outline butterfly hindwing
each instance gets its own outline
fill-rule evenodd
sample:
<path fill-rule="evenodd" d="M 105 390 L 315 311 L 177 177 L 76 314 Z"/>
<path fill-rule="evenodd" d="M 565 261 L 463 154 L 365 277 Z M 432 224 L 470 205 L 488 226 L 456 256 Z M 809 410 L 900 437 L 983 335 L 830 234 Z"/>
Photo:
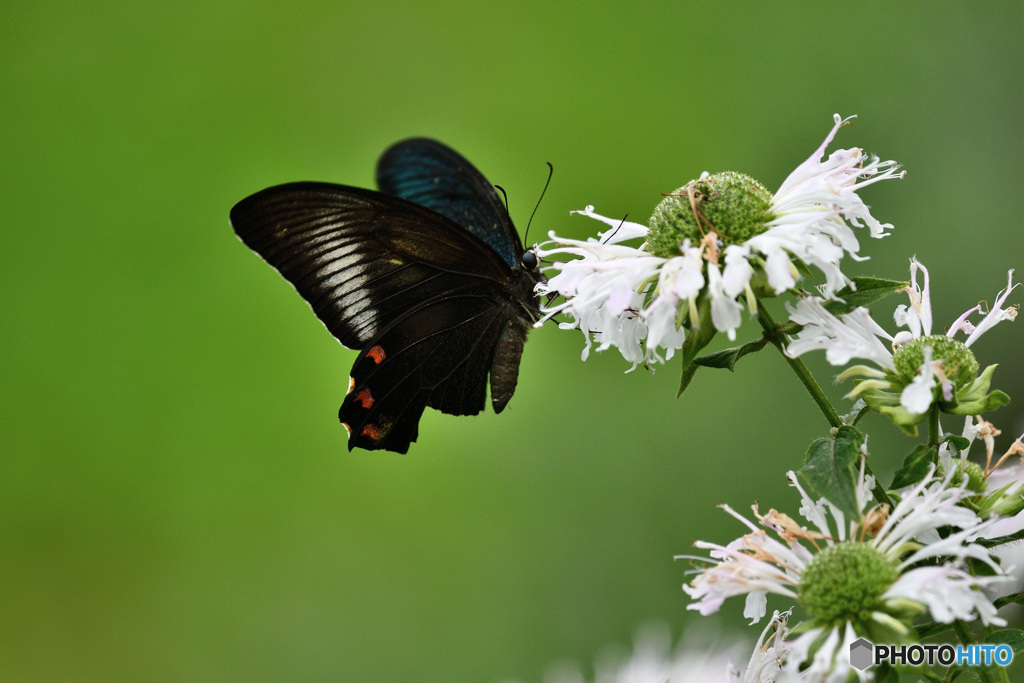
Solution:
<path fill-rule="evenodd" d="M 479 413 L 485 405 L 487 377 L 492 356 L 506 316 L 495 315 L 495 300 L 468 291 L 452 293 L 409 312 L 375 339 L 374 344 L 357 358 L 352 370 L 349 392 L 339 412 L 339 418 L 351 432 L 350 445 L 366 448 L 382 447 L 404 453 L 417 434 L 408 427 L 417 423 L 425 405 L 453 415 L 470 415 Z"/>

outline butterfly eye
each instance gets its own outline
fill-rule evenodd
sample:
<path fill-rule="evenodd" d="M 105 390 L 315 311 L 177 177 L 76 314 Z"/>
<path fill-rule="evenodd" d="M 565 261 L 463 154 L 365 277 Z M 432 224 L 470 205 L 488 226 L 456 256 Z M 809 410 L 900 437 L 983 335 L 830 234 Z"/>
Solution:
<path fill-rule="evenodd" d="M 538 259 L 535 253 L 531 251 L 526 251 L 523 255 L 521 260 L 522 264 L 526 269 L 531 270 L 535 269 L 538 264 Z"/>

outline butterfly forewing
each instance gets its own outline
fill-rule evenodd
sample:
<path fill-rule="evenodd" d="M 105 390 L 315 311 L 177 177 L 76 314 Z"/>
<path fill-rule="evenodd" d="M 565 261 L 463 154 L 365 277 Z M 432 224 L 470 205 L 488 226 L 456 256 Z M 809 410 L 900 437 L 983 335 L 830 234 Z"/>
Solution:
<path fill-rule="evenodd" d="M 361 348 L 405 310 L 447 291 L 454 276 L 490 281 L 501 287 L 510 274 L 496 254 L 436 213 L 407 201 L 358 188 L 322 183 L 294 183 L 266 189 L 238 203 L 231 212 L 232 224 L 242 240 L 291 282 L 329 330 L 347 347 Z"/>
<path fill-rule="evenodd" d="M 512 268 L 519 266 L 523 251 L 518 235 L 494 187 L 469 161 L 453 150 L 432 139 L 414 138 L 397 143 L 384 152 L 377 165 L 377 182 L 382 192 L 401 197 L 436 211 L 484 241 Z"/>

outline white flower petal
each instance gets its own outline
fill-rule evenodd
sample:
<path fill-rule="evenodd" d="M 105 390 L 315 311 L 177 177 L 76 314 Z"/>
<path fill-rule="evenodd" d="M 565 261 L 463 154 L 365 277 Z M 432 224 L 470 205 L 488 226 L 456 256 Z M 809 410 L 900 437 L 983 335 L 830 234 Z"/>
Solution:
<path fill-rule="evenodd" d="M 727 506 L 720 506 L 751 531 L 725 546 L 698 541 L 694 546 L 708 551 L 714 563 L 701 571 L 685 589 L 694 602 L 687 607 L 708 614 L 719 609 L 727 597 L 745 595 L 744 616 L 757 619 L 764 615 L 766 594 L 799 595 L 805 569 L 825 547 L 841 543 L 859 543 L 869 546 L 893 564 L 900 574 L 882 595 L 883 602 L 891 602 L 892 614 L 883 607 L 875 612 L 874 620 L 898 625 L 906 619 L 906 601 L 918 603 L 944 624 L 957 619 L 980 619 L 986 624 L 1003 625 L 990 599 L 978 588 L 1010 580 L 988 549 L 972 540 L 988 533 L 997 520 L 983 521 L 961 501 L 976 494 L 962 487 L 951 486 L 951 474 L 937 479 L 933 467 L 919 483 L 901 490 L 898 502 L 872 539 L 860 526 L 875 508 L 870 492 L 875 480 L 866 475 L 863 461 L 855 491 L 861 514 L 848 522 L 845 514 L 827 500 L 812 501 L 791 471 L 790 481 L 801 493 L 801 514 L 818 528 L 815 534 L 774 510 L 757 518 L 762 529 Z M 845 681 L 850 672 L 848 644 L 857 638 L 852 619 L 830 629 L 812 628 L 787 645 L 791 648 L 785 667 L 787 674 L 777 680 L 792 680 L 802 664 L 811 680 Z M 989 564 L 995 575 L 988 577 L 971 577 L 960 566 L 968 557 Z M 957 529 L 941 538 L 937 530 Z M 811 657 L 811 646 L 820 645 Z M 779 536 L 778 541 L 766 529 Z"/>
<path fill-rule="evenodd" d="M 990 311 L 971 333 L 964 343 L 968 347 L 985 332 L 993 327 L 1002 320 L 1014 320 L 1018 311 L 1015 305 L 1004 309 L 1003 305 L 1010 294 L 1021 283 L 1013 284 L 1012 279 L 1014 270 L 1009 270 L 1008 275 L 1008 283 L 1006 288 L 999 293 Z"/>
<path fill-rule="evenodd" d="M 985 625 L 1005 626 L 1007 621 L 997 616 L 995 607 L 983 591 L 977 590 L 978 586 L 994 582 L 1005 582 L 1010 578 L 1003 575 L 991 577 L 975 577 L 952 565 L 918 567 L 904 573 L 881 598 L 885 599 L 900 598 L 913 600 L 926 606 L 935 620 L 945 624 L 960 619 L 969 621 L 979 617 Z"/>
<path fill-rule="evenodd" d="M 758 590 L 747 593 L 743 614 L 744 617 L 751 620 L 750 624 L 757 623 L 766 614 L 766 592 L 762 590 Z"/>
<path fill-rule="evenodd" d="M 725 266 L 723 271 L 722 288 L 725 293 L 734 298 L 739 296 L 746 288 L 753 274 L 753 270 L 749 262 L 750 254 L 750 248 L 744 245 L 730 245 L 725 248 L 724 253 Z"/>
<path fill-rule="evenodd" d="M 871 318 L 867 309 L 861 308 L 837 318 L 825 309 L 823 300 L 817 297 L 806 297 L 799 300 L 794 308 L 788 301 L 786 305 L 791 321 L 803 325 L 804 329 L 791 341 L 787 349 L 787 354 L 794 358 L 811 350 L 826 349 L 826 359 L 833 365 L 845 365 L 855 358 L 870 360 L 883 368 L 892 369 L 892 354 L 879 340 L 879 336 L 888 336 Z"/>
<path fill-rule="evenodd" d="M 613 227 L 614 230 L 599 234 L 599 241 L 603 244 L 613 244 L 638 238 L 646 238 L 650 229 L 643 225 L 623 219 L 613 219 L 596 214 L 593 205 L 587 205 L 584 210 L 574 210 L 569 213 L 584 215 L 602 222 Z"/>
<path fill-rule="evenodd" d="M 902 391 L 900 397 L 900 404 L 912 414 L 923 414 L 929 409 L 934 398 L 934 389 L 938 381 L 933 371 L 933 367 L 930 360 L 929 347 L 925 347 L 927 361 L 922 365 L 918 373 L 911 382 Z"/>
<path fill-rule="evenodd" d="M 709 263 L 707 268 L 708 282 L 707 292 L 711 300 L 711 307 L 712 323 L 717 330 L 726 332 L 730 340 L 736 340 L 736 330 L 742 321 L 741 316 L 742 307 L 736 300 L 725 291 L 721 273 L 716 266 Z"/>
<path fill-rule="evenodd" d="M 910 307 L 897 307 L 897 322 L 908 327 L 915 338 L 930 335 L 932 322 L 930 299 L 930 292 L 929 271 L 915 258 L 911 258 L 911 286 L 906 290 L 910 296 L 911 302 Z M 924 286 L 920 287 L 917 283 L 917 270 L 923 271 L 924 277 Z"/>

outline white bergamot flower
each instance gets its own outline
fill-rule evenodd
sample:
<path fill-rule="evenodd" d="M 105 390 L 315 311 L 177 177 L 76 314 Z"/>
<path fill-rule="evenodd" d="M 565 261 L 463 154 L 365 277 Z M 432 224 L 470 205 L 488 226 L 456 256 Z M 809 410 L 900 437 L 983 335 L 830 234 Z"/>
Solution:
<path fill-rule="evenodd" d="M 844 254 L 858 260 L 860 246 L 853 228 L 866 228 L 872 237 L 884 237 L 893 226 L 875 220 L 857 192 L 880 180 L 903 177 L 895 161 L 883 161 L 856 148 L 838 150 L 825 157 L 826 149 L 842 125 L 851 121 L 835 115 L 835 125 L 815 152 L 789 175 L 774 195 L 750 176 L 733 172 L 706 174 L 665 197 L 653 213 L 649 226 L 600 216 L 591 205 L 579 213 L 606 223 L 611 228 L 594 239 L 574 240 L 550 234 L 551 241 L 538 246 L 539 258 L 571 257 L 548 266 L 549 279 L 536 288 L 539 294 L 562 297 L 562 302 L 545 307 L 542 322 L 560 313 L 569 318 L 561 327 L 582 329 L 586 338 L 584 360 L 595 341 L 599 351 L 615 346 L 632 365 L 664 362 L 682 346 L 688 329 L 706 325 L 735 339 L 744 306 L 753 313 L 756 291 L 762 296 L 778 295 L 794 286 L 803 267 L 814 266 L 825 275 L 823 290 L 827 296 L 852 283 L 839 267 Z M 623 243 L 643 239 L 641 246 L 628 246 Z"/>
<path fill-rule="evenodd" d="M 910 285 L 903 290 L 909 295 L 910 305 L 899 305 L 894 314 L 896 325 L 907 328 L 892 336 L 873 320 L 868 309 L 862 307 L 838 316 L 828 311 L 824 299 L 814 296 L 803 298 L 794 306 L 786 302 L 791 321 L 804 327 L 788 345 L 787 354 L 796 357 L 810 351 L 824 349 L 831 365 L 845 365 L 855 358 L 873 361 L 877 368 L 857 364 L 840 373 L 839 380 L 855 377 L 863 378 L 849 394 L 850 398 L 861 397 L 872 409 L 887 415 L 897 424 L 913 433 L 916 425 L 926 418 L 931 407 L 937 404 L 942 412 L 960 415 L 979 414 L 1005 403 L 1008 398 L 1000 392 L 989 392 L 994 364 L 979 374 L 980 365 L 969 347 L 985 332 L 1003 320 L 1014 320 L 1018 306 L 1005 306 L 1006 299 L 1019 284 L 1013 284 L 1013 270 L 1009 271 L 1007 284 L 977 326 L 969 321 L 970 316 L 983 310 L 982 303 L 972 307 L 951 324 L 944 334 L 932 334 L 929 271 L 913 257 L 910 264 Z M 955 337 L 958 331 L 967 335 L 963 342 Z"/>
<path fill-rule="evenodd" d="M 951 476 L 938 477 L 933 469 L 920 483 L 899 491 L 899 501 L 893 510 L 872 503 L 873 477 L 864 473 L 863 460 L 854 496 L 861 516 L 852 520 L 826 499 L 811 500 L 791 471 L 788 477 L 803 497 L 799 513 L 810 523 L 810 529 L 774 509 L 763 515 L 754 507 L 757 525 L 725 505 L 720 506 L 750 529 L 749 533 L 724 546 L 699 540 L 694 546 L 709 551 L 711 562 L 684 589 L 694 601 L 688 607 L 706 615 L 717 611 L 728 597 L 745 596 L 744 616 L 755 622 L 764 617 L 768 592 L 797 601 L 808 614 L 810 622 L 799 627 L 783 667 L 783 673 L 800 674 L 816 681 L 846 681 L 850 673 L 861 674 L 849 666 L 849 644 L 861 636 L 878 643 L 914 643 L 913 618 L 926 610 L 940 623 L 979 618 L 984 624 L 1005 625 L 989 598 L 978 587 L 1009 580 L 988 550 L 972 540 L 988 530 L 995 520 L 984 521 L 960 502 L 974 495 L 969 489 L 950 485 Z M 991 566 L 993 576 L 975 577 L 965 571 L 964 562 L 968 557 Z M 689 557 L 698 562 L 707 562 L 707 558 Z"/>
<path fill-rule="evenodd" d="M 618 649 L 607 649 L 596 660 L 593 683 L 657 683 L 693 681 L 704 683 L 774 683 L 781 669 L 781 661 L 788 651 L 788 643 L 784 640 L 788 613 L 776 613 L 764 630 L 745 667 L 741 669 L 737 663 L 746 650 L 743 644 L 733 641 L 732 645 L 724 648 L 715 643 L 719 639 L 705 632 L 684 636 L 673 651 L 668 628 L 662 624 L 651 624 L 638 633 L 633 651 L 627 654 Z M 544 683 L 587 683 L 588 679 L 575 664 L 568 663 L 552 666 L 544 676 Z"/>
<path fill-rule="evenodd" d="M 1012 518 L 1024 511 L 1024 434 L 1018 436 L 1002 454 L 996 457 L 995 450 L 995 440 L 1002 432 L 992 423 L 979 418 L 976 425 L 974 416 L 966 416 L 961 438 L 967 442 L 964 448 L 958 448 L 951 439 L 939 446 L 938 457 L 942 470 L 954 472 L 954 481 L 963 480 L 965 486 L 976 493 L 977 497 L 971 504 L 979 516 L 986 519 L 994 515 L 1001 517 L 999 536 L 1017 532 L 1024 527 L 1024 519 L 1016 520 L 1016 528 L 1012 528 Z M 975 440 L 981 441 L 986 449 L 984 466 L 967 458 L 970 449 Z M 1006 464 L 1013 458 L 1019 459 L 1016 463 Z M 1024 565 L 1017 565 L 1024 570 Z"/>

